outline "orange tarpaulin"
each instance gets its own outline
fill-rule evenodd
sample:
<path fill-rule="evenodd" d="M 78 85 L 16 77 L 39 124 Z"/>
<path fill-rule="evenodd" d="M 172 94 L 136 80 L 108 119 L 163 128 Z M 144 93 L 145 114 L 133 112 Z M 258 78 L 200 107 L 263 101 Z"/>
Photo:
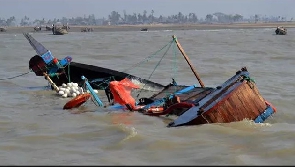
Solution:
<path fill-rule="evenodd" d="M 131 95 L 131 91 L 132 89 L 136 89 L 141 88 L 137 85 L 136 85 L 129 80 L 129 79 L 126 78 L 120 81 L 111 81 L 109 85 L 110 86 L 110 90 L 113 95 L 114 99 L 114 102 L 118 103 L 125 106 L 127 104 L 129 104 L 132 109 L 135 109 L 135 105 L 136 101 L 135 100 Z"/>

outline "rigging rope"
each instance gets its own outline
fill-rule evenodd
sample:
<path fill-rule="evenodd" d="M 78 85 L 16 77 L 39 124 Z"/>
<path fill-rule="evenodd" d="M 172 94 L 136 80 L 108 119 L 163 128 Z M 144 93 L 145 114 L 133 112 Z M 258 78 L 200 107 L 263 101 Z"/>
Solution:
<path fill-rule="evenodd" d="M 23 76 L 30 73 L 31 71 L 31 70 L 27 72 L 13 77 L 4 78 L 0 79 L 0 80 L 4 80 L 13 79 L 18 77 Z"/>
<path fill-rule="evenodd" d="M 71 80 L 70 79 L 70 61 L 68 65 L 67 64 L 68 68 L 68 78 L 69 84 Z"/>
<path fill-rule="evenodd" d="M 159 52 L 163 50 L 168 46 L 170 48 L 172 43 L 175 42 L 175 39 L 173 39 L 170 41 L 160 49 L 152 54 L 152 55 L 149 56 L 143 60 L 122 71 L 123 72 L 127 73 L 127 71 L 133 70 L 140 65 L 144 63 L 149 61 L 152 58 L 156 56 Z M 108 86 L 108 84 L 110 81 L 115 80 L 114 76 L 110 76 L 112 77 L 108 77 L 108 79 L 106 78 L 102 80 L 105 82 L 98 84 L 100 85 L 95 84 L 95 82 L 99 80 L 101 80 L 101 78 L 92 80 L 93 81 L 88 81 L 91 83 L 97 85 L 95 86 L 99 86 L 105 83 L 107 84 L 107 86 L 104 88 L 102 89 L 107 89 Z M 131 76 L 131 74 L 129 74 L 125 77 L 127 78 Z M 167 49 L 164 55 L 166 54 L 169 49 Z M 157 68 L 157 67 L 158 66 L 154 67 Z M 150 76 L 149 79 L 151 76 L 150 74 Z"/>
<path fill-rule="evenodd" d="M 175 39 L 172 40 L 160 49 L 150 56 L 149 56 L 142 61 L 141 61 L 137 63 L 125 70 L 122 72 L 126 72 L 130 70 L 130 69 L 134 69 L 134 68 L 139 66 L 141 64 L 145 62 L 146 62 L 150 61 L 148 60 L 152 58 L 165 48 L 169 45 L 170 48 L 171 45 L 173 41 L 174 43 Z"/>
<path fill-rule="evenodd" d="M 170 43 L 170 44 L 163 55 L 159 61 L 156 65 L 151 74 L 149 75 L 148 80 L 149 80 L 155 71 L 156 69 L 160 64 L 166 54 L 170 48 L 173 41 L 174 41 L 173 39 Z M 146 85 L 145 83 L 142 88 L 140 90 L 136 97 L 138 98 L 140 94 Z"/>
<path fill-rule="evenodd" d="M 174 45 L 172 47 L 174 51 L 173 54 L 174 52 L 174 69 L 173 67 L 174 71 L 174 72 L 172 77 L 173 83 L 175 78 L 176 80 L 176 75 L 178 70 L 177 67 L 177 59 L 176 48 L 177 48 L 175 40 L 177 39 L 175 37 L 174 40 Z M 175 86 L 175 93 L 177 89 Z"/>
<path fill-rule="evenodd" d="M 171 47 L 172 44 L 174 43 L 174 45 L 172 47 L 173 48 L 175 61 L 174 62 L 174 67 L 176 67 L 177 60 L 176 59 L 177 54 L 176 51 L 176 44 L 175 40 L 177 39 L 173 39 L 170 41 L 160 49 L 149 56 L 143 60 L 137 63 L 122 71 L 123 72 L 127 73 L 127 71 L 131 71 L 131 69 L 133 70 L 137 67 L 144 63 L 149 62 L 149 60 L 153 58 L 157 55 L 159 55 L 159 51 L 160 52 L 166 48 L 166 49 L 164 52 L 164 53 L 161 58 L 155 66 L 153 70 L 149 76 L 148 79 L 150 79 L 156 70 L 167 53 Z M 109 82 L 112 82 L 110 81 L 115 80 L 114 76 L 109 76 L 111 77 L 103 78 L 94 79 L 91 81 L 88 82 L 99 87 L 103 90 L 107 89 L 109 86 Z M 138 99 L 139 96 L 142 91 L 146 85 L 145 83 L 139 91 L 136 97 Z M 178 69 L 174 68 L 174 73 L 170 75 L 173 75 L 175 78 L 175 74 L 177 70 Z M 125 77 L 127 78 L 131 76 L 131 74 L 130 74 Z M 108 85 L 104 87 L 102 86 L 100 86 L 104 84 Z M 101 82 L 98 84 L 96 84 L 96 82 Z M 173 77 L 172 79 L 174 80 Z"/>

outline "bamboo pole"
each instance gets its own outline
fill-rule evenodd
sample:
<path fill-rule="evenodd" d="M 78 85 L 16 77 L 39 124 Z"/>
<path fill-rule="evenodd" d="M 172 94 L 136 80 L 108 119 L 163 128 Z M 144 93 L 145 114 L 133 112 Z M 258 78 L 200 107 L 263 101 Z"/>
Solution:
<path fill-rule="evenodd" d="M 60 91 L 59 90 L 59 89 L 56 84 L 52 81 L 48 74 L 44 72 L 43 74 L 49 82 L 53 87 L 56 92 Z"/>
<path fill-rule="evenodd" d="M 187 56 L 179 42 L 178 42 L 176 37 L 174 34 L 172 37 L 175 41 L 177 45 L 178 48 L 184 57 L 191 69 L 194 74 L 199 82 L 199 85 L 200 83 L 201 87 L 205 87 L 204 84 L 200 78 L 198 74 L 190 62 L 190 60 L 188 56 Z"/>

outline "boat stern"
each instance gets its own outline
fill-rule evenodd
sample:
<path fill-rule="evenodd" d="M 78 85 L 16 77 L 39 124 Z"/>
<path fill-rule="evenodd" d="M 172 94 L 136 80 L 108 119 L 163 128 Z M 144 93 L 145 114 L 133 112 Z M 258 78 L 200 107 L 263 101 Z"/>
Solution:
<path fill-rule="evenodd" d="M 189 109 L 172 122 L 168 124 L 168 127 L 172 127 L 186 125 L 196 125 L 210 123 L 227 123 L 232 122 L 241 121 L 245 119 L 253 120 L 257 123 L 261 123 L 265 121 L 269 116 L 276 112 L 276 109 L 268 102 L 263 98 L 259 92 L 254 80 L 250 78 L 249 73 L 245 67 L 240 70 L 236 72 L 236 75 L 229 79 L 205 97 L 199 101 L 195 101 L 195 106 Z"/>

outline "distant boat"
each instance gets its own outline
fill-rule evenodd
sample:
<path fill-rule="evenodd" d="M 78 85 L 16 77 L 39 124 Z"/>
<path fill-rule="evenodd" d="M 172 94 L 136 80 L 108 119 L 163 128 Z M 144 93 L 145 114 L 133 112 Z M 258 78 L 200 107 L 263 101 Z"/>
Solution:
<path fill-rule="evenodd" d="M 6 32 L 6 28 L 2 27 L 0 27 L 0 32 Z"/>
<path fill-rule="evenodd" d="M 81 28 L 81 32 L 93 32 L 93 28 L 83 27 L 85 28 Z"/>
<path fill-rule="evenodd" d="M 142 28 L 141 31 L 148 31 L 148 28 Z"/>
<path fill-rule="evenodd" d="M 287 29 L 283 27 L 280 26 L 276 28 L 278 29 L 275 30 L 276 35 L 286 35 L 287 33 Z"/>
<path fill-rule="evenodd" d="M 35 29 L 34 30 L 35 32 L 40 31 L 42 30 L 41 26 L 37 26 L 33 28 Z"/>
<path fill-rule="evenodd" d="M 48 31 L 52 31 L 52 27 L 50 27 L 46 25 L 45 30 Z"/>
<path fill-rule="evenodd" d="M 52 29 L 53 35 L 61 35 L 68 34 L 68 31 L 67 30 L 60 27 L 56 28 L 58 27 L 53 27 Z"/>
<path fill-rule="evenodd" d="M 54 25 L 53 25 L 52 29 L 53 35 L 61 35 L 68 34 L 68 29 L 70 29 L 68 25 L 66 26 L 64 25 L 61 27 Z"/>

